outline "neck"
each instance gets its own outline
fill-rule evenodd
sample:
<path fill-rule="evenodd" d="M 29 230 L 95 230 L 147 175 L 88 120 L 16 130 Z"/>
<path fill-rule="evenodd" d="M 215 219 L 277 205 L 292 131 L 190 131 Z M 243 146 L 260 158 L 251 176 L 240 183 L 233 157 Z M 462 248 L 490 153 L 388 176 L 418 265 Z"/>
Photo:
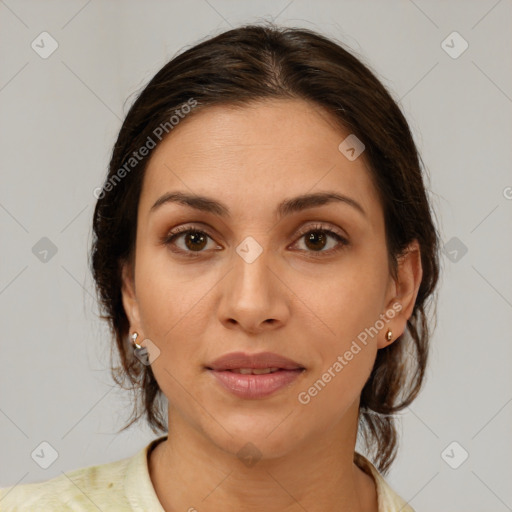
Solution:
<path fill-rule="evenodd" d="M 355 436 L 350 429 L 334 428 L 329 431 L 295 444 L 293 449 L 278 457 L 272 457 L 273 449 L 264 454 L 252 445 L 247 445 L 240 454 L 239 447 L 221 447 L 196 429 L 191 428 L 177 415 L 169 413 L 169 423 L 172 427 L 166 440 L 160 442 L 150 454 L 149 463 L 150 476 L 159 500 L 166 511 L 185 510 L 207 512 L 222 510 L 229 512 L 241 510 L 252 512 L 266 511 L 271 512 L 319 512 L 343 510 L 347 512 L 377 512 L 377 497 L 373 478 L 362 471 L 353 461 L 355 446 Z"/>

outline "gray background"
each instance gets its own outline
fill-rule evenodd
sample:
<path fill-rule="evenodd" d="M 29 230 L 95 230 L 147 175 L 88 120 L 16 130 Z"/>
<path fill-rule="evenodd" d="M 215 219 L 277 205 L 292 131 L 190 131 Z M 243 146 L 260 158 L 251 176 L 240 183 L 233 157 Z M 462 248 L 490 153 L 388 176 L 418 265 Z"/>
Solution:
<path fill-rule="evenodd" d="M 387 481 L 418 511 L 512 511 L 512 371 L 512 256 L 512 148 L 512 65 L 512 1 L 282 1 L 242 2 L 211 0 L 182 2 L 132 1 L 26 1 L 0 0 L 0 151 L 1 165 L 0 218 L 2 249 L 0 253 L 0 308 L 2 334 L 0 380 L 0 486 L 44 480 L 71 469 L 117 460 L 132 455 L 155 436 L 141 424 L 118 436 L 115 432 L 128 417 L 130 395 L 117 390 L 109 374 L 109 339 L 98 313 L 87 263 L 95 189 L 102 183 L 113 143 L 133 96 L 176 51 L 234 26 L 264 18 L 286 25 L 312 28 L 342 41 L 371 66 L 401 105 L 411 125 L 430 176 L 428 184 L 446 251 L 443 257 L 438 314 L 426 384 L 419 398 L 401 415 L 402 447 Z M 39 468 L 30 455 L 45 440 L 60 454 L 48 469 Z M 46 30 L 60 45 L 52 55 L 43 59 L 30 45 Z M 44 256 L 44 236 L 58 249 Z M 456 30 L 470 46 L 459 56 L 464 41 L 449 35 Z M 470 457 L 455 470 L 462 460 L 465 449 Z"/>

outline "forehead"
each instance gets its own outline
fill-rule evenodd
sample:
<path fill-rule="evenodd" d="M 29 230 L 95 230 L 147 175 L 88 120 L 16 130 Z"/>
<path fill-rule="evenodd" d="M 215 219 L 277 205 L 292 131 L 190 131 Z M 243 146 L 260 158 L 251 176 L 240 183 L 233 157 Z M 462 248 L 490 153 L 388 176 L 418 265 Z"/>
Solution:
<path fill-rule="evenodd" d="M 370 213 L 379 201 L 363 156 L 351 161 L 337 148 L 350 133 L 338 125 L 333 118 L 318 106 L 299 100 L 267 100 L 240 107 L 221 105 L 207 107 L 182 120 L 155 149 L 147 166 L 140 202 L 141 212 L 147 211 L 162 194 L 179 189 L 190 193 L 212 196 L 228 204 L 243 203 L 243 212 L 255 212 L 265 202 L 266 209 L 287 197 L 326 189 L 352 196 Z"/>

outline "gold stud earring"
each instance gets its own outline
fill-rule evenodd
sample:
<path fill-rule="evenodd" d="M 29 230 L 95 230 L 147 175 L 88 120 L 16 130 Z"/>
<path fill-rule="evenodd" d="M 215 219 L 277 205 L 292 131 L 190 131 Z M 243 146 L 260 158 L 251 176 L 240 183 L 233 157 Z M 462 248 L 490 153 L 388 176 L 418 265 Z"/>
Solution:
<path fill-rule="evenodd" d="M 387 341 L 390 342 L 392 339 L 392 331 L 389 329 L 388 329 L 385 336 Z"/>

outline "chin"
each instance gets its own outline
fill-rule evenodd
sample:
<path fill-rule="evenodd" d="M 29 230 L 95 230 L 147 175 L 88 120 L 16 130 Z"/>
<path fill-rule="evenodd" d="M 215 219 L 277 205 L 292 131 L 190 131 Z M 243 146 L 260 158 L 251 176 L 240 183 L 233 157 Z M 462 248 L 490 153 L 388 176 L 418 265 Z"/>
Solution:
<path fill-rule="evenodd" d="M 225 415 L 221 427 L 216 423 L 215 433 L 211 432 L 210 440 L 224 451 L 242 460 L 249 458 L 265 460 L 277 459 L 299 449 L 306 436 L 298 427 L 297 423 L 290 421 L 291 417 L 284 414 L 266 414 L 262 417 L 257 418 L 257 413 L 248 413 L 244 415 L 240 414 L 228 421 Z"/>

